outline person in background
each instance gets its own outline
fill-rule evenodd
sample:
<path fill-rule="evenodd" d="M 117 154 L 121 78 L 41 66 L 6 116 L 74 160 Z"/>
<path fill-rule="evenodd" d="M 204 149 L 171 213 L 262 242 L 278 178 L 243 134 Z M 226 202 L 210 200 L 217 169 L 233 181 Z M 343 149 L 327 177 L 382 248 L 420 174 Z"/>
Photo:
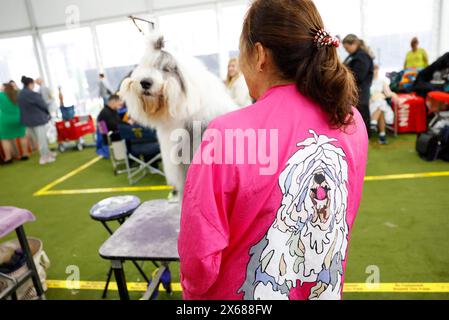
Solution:
<path fill-rule="evenodd" d="M 108 131 L 113 133 L 112 134 L 111 138 L 114 142 L 120 140 L 119 130 L 118 126 L 122 121 L 122 119 L 117 111 L 123 107 L 123 102 L 119 96 L 114 94 L 109 97 L 106 106 L 102 109 L 97 118 L 97 123 L 103 121 L 106 125 Z M 105 144 L 107 144 L 107 137 L 103 136 Z"/>
<path fill-rule="evenodd" d="M 47 139 L 47 134 L 46 126 L 50 119 L 50 114 L 47 105 L 39 93 L 34 92 L 35 83 L 33 79 L 24 76 L 22 77 L 23 89 L 19 92 L 18 99 L 18 104 L 21 114 L 21 123 L 28 127 L 32 136 L 37 143 L 39 148 L 40 158 L 39 163 L 43 165 L 54 162 L 56 159 L 56 154 L 50 151 Z"/>
<path fill-rule="evenodd" d="M 49 110 L 51 114 L 55 112 L 56 110 L 56 102 L 52 92 L 46 85 L 43 79 L 41 78 L 37 78 L 35 82 L 38 86 L 39 84 L 39 94 L 40 94 L 47 105 Z"/>
<path fill-rule="evenodd" d="M 21 160 L 29 160 L 28 145 L 25 137 L 26 133 L 26 127 L 21 124 L 20 117 L 20 110 L 17 104 L 17 91 L 12 84 L 6 82 L 3 86 L 3 92 L 0 92 L 0 134 L 1 144 L 5 155 L 4 162 L 6 164 L 12 163 L 13 159 L 13 152 L 15 140 L 19 138 L 23 155 Z"/>
<path fill-rule="evenodd" d="M 368 55 L 372 58 L 373 62 L 376 58 L 375 54 L 371 47 L 367 46 L 364 40 L 360 39 L 359 38 L 361 48 L 363 48 L 366 53 L 367 51 Z"/>
<path fill-rule="evenodd" d="M 404 69 L 414 68 L 418 69 L 422 69 L 426 68 L 429 64 L 428 57 L 428 55 L 425 49 L 421 48 L 419 48 L 419 41 L 417 37 L 414 37 L 411 42 L 411 46 L 412 50 L 407 53 L 404 65 Z"/>
<path fill-rule="evenodd" d="M 379 66 L 375 64 L 374 69 L 374 77 L 373 82 L 371 88 L 370 108 L 371 120 L 371 130 L 375 132 L 378 131 L 379 133 L 379 138 L 378 142 L 383 145 L 387 144 L 386 125 L 392 125 L 394 121 L 394 113 L 387 101 L 387 98 L 394 100 L 397 100 L 397 95 L 391 91 L 389 85 L 384 79 L 379 76 Z"/>
<path fill-rule="evenodd" d="M 64 96 L 62 92 L 62 88 L 60 85 L 58 88 L 58 94 L 59 106 L 60 108 L 65 106 L 64 103 Z"/>
<path fill-rule="evenodd" d="M 227 78 L 225 82 L 227 88 L 231 97 L 234 101 L 239 107 L 245 107 L 251 105 L 252 101 L 244 78 L 241 72 L 239 67 L 238 58 L 231 58 L 228 64 L 228 69 Z"/>
<path fill-rule="evenodd" d="M 11 80 L 7 83 L 9 84 L 13 87 L 16 92 L 18 92 L 20 89 L 19 88 L 14 80 Z"/>
<path fill-rule="evenodd" d="M 359 95 L 359 99 L 357 107 L 361 114 L 364 120 L 368 134 L 370 136 L 370 124 L 371 120 L 369 107 L 370 97 L 370 89 L 372 84 L 374 73 L 374 63 L 370 51 L 366 46 L 364 42 L 355 35 L 351 34 L 343 38 L 343 46 L 349 55 L 344 62 L 344 63 L 353 73 L 358 89 Z"/>
<path fill-rule="evenodd" d="M 110 96 L 113 95 L 113 91 L 111 90 L 109 85 L 103 73 L 100 73 L 99 76 L 99 80 L 98 84 L 99 90 L 99 96 L 103 99 L 104 105 L 105 106 L 107 105 Z"/>

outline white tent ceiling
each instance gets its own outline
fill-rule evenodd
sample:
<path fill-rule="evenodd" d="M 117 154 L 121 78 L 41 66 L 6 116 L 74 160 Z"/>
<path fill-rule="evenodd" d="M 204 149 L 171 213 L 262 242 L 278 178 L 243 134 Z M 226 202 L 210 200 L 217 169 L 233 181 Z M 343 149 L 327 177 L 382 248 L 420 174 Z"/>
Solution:
<path fill-rule="evenodd" d="M 41 74 L 45 76 L 48 69 L 45 51 L 42 41 L 42 34 L 46 32 L 66 29 L 74 16 L 80 26 L 90 26 L 115 21 L 123 21 L 128 14 L 152 14 L 157 17 L 162 14 L 171 13 L 177 11 L 185 11 L 198 8 L 219 6 L 222 4 L 247 3 L 251 0 L 112 0 L 0 0 L 0 38 L 9 38 L 24 35 L 33 35 L 34 48 Z M 355 2 L 351 0 L 316 0 L 317 5 L 324 15 L 325 21 L 333 20 L 341 22 L 346 21 L 347 27 L 356 33 L 358 28 L 362 38 L 368 27 L 378 29 L 377 21 L 388 29 L 392 24 L 382 22 L 382 16 L 370 16 L 371 12 L 370 8 L 374 5 L 380 6 L 380 2 L 371 0 L 359 0 Z M 449 0 L 434 0 L 432 1 L 420 1 L 418 6 L 414 9 L 408 8 L 409 13 L 421 12 L 421 6 L 427 6 L 425 21 L 432 21 L 432 30 L 428 47 L 432 59 L 449 50 Z M 344 16 L 349 5 L 353 10 L 359 3 L 361 8 L 360 21 L 356 19 L 351 23 Z M 411 21 L 410 23 L 419 24 L 423 21 Z M 391 33 L 400 33 L 400 31 L 391 29 Z M 341 7 L 342 13 L 336 12 Z M 398 17 L 402 12 L 397 12 Z M 415 18 L 420 16 L 415 14 Z M 223 61 L 227 58 L 223 56 Z"/>
<path fill-rule="evenodd" d="M 232 2 L 232 0 L 222 0 L 218 1 L 208 0 L 134 0 L 130 1 L 116 0 L 6 0 L 0 0 L 0 37 L 7 35 L 30 32 L 32 28 L 33 24 L 39 29 L 60 28 L 65 26 L 67 17 L 75 10 L 79 12 L 80 24 L 83 24 L 105 20 L 121 18 L 129 14 L 147 13 L 188 8 L 203 5 L 225 2 Z"/>
<path fill-rule="evenodd" d="M 128 1 L 119 0 L 0 0 L 0 38 L 32 33 L 34 27 L 40 30 L 64 28 L 70 13 L 78 12 L 80 25 L 122 18 L 128 14 L 151 13 L 186 9 L 197 6 L 227 2 L 243 2 L 235 0 L 135 0 Z M 435 55 L 449 50 L 449 0 L 436 0 L 434 19 L 435 23 Z M 327 0 L 334 2 L 335 0 Z"/>

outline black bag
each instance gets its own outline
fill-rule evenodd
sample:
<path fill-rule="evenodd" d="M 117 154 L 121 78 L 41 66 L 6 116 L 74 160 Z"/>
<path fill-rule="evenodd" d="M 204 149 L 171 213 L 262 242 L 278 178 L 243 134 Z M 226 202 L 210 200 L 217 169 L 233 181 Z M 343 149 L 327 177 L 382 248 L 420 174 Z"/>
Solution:
<path fill-rule="evenodd" d="M 396 93 L 400 93 L 401 89 L 400 91 L 399 85 L 402 79 L 404 72 L 405 71 L 402 71 L 398 72 L 393 72 L 387 75 L 387 76 L 390 80 L 390 90 Z"/>
<path fill-rule="evenodd" d="M 433 161 L 437 159 L 440 149 L 440 139 L 439 135 L 431 131 L 420 134 L 419 133 L 416 144 L 416 150 L 421 158 L 427 161 Z"/>
<path fill-rule="evenodd" d="M 437 133 L 431 130 L 429 132 L 418 135 L 416 146 L 416 150 L 421 158 L 427 161 L 433 161 L 438 159 L 438 158 L 449 162 L 449 125 L 442 128 L 439 133 Z"/>
<path fill-rule="evenodd" d="M 439 158 L 446 161 L 449 161 L 449 126 L 446 126 L 441 130 L 440 135 L 440 147 Z"/>
<path fill-rule="evenodd" d="M 449 52 L 447 52 L 428 67 L 422 70 L 419 74 L 416 79 L 413 87 L 413 91 L 417 93 L 417 95 L 421 96 L 425 98 L 429 92 L 434 91 L 444 91 L 444 85 L 436 85 L 431 83 L 433 76 L 436 71 L 443 71 L 449 67 Z"/>

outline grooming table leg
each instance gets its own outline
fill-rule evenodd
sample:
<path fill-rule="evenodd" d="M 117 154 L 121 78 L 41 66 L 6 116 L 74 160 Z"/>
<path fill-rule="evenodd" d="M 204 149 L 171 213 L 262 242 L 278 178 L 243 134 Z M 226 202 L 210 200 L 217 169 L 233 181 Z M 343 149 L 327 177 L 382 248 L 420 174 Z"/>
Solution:
<path fill-rule="evenodd" d="M 129 295 L 127 287 L 125 275 L 124 273 L 122 261 L 116 260 L 112 260 L 111 263 L 112 268 L 114 272 L 115 277 L 119 293 L 120 299 L 123 300 L 130 300 Z"/>

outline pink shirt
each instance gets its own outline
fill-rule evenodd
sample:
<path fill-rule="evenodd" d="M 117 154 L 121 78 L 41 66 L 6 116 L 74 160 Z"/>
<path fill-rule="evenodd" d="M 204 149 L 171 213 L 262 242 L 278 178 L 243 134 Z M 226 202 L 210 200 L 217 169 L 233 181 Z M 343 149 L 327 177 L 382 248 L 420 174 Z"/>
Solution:
<path fill-rule="evenodd" d="M 365 126 L 359 112 L 354 108 L 354 123 L 344 130 L 329 128 L 327 116 L 318 105 L 298 93 L 294 85 L 272 87 L 252 106 L 224 115 L 212 121 L 188 171 L 182 208 L 181 227 L 178 245 L 181 262 L 181 281 L 185 299 L 341 299 L 350 233 L 359 207 L 366 165 L 368 139 Z M 236 147 L 241 141 L 246 141 L 243 148 Z"/>

